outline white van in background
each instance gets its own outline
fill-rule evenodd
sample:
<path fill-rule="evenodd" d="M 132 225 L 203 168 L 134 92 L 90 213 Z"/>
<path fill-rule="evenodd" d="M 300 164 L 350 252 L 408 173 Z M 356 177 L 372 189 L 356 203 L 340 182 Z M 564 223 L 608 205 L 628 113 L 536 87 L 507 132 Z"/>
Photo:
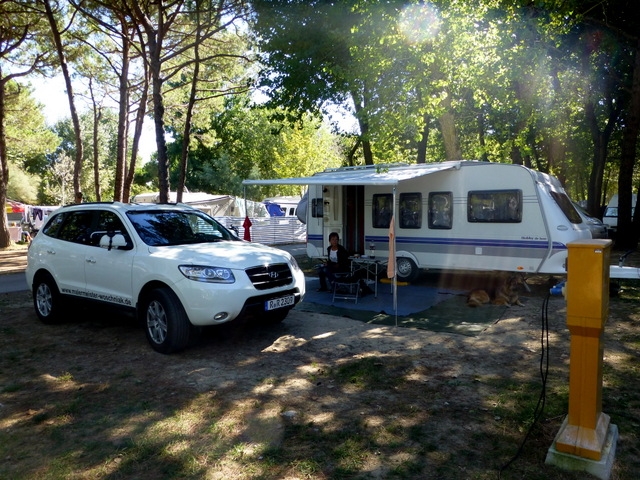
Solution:
<path fill-rule="evenodd" d="M 609 232 L 609 236 L 616 233 L 618 220 L 618 194 L 612 195 L 612 197 L 606 207 L 603 218 L 603 223 L 606 225 Z M 634 214 L 635 208 L 637 200 L 637 194 L 632 194 L 632 217 Z"/>

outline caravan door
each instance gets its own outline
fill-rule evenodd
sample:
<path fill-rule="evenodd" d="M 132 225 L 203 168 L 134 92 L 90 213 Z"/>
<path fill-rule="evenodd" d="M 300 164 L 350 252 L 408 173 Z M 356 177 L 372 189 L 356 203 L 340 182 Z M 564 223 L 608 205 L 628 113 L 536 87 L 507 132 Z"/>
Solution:
<path fill-rule="evenodd" d="M 343 216 L 347 228 L 344 228 L 344 237 L 342 241 L 343 246 L 351 253 L 365 253 L 364 228 L 364 217 L 365 213 L 364 204 L 364 186 L 349 185 L 344 187 L 344 209 Z"/>
<path fill-rule="evenodd" d="M 328 237 L 330 233 L 335 232 L 339 235 L 341 244 L 344 238 L 344 224 L 343 195 L 342 186 L 338 185 L 322 186 L 323 210 L 323 236 L 322 240 L 323 248 L 323 255 L 326 255 L 326 250 L 329 245 Z"/>
<path fill-rule="evenodd" d="M 312 258 L 326 256 L 326 250 L 329 245 L 328 238 L 330 233 L 334 232 L 338 233 L 342 245 L 351 253 L 363 253 L 365 248 L 364 235 L 365 214 L 364 197 L 364 186 L 350 185 L 331 185 L 323 186 L 310 184 L 307 213 L 307 255 Z"/>

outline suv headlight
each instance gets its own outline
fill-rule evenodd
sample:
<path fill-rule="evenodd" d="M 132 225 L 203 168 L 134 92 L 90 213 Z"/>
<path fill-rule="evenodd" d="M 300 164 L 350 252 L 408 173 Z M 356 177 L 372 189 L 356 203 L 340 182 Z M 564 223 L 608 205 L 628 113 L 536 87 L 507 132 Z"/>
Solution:
<path fill-rule="evenodd" d="M 186 277 L 192 280 L 206 282 L 231 284 L 235 282 L 235 278 L 231 270 L 231 269 L 220 267 L 207 266 L 189 265 L 182 265 L 178 267 L 181 273 Z"/>
<path fill-rule="evenodd" d="M 301 270 L 294 256 L 291 256 L 290 259 L 291 264 L 294 270 L 297 271 L 301 271 Z"/>

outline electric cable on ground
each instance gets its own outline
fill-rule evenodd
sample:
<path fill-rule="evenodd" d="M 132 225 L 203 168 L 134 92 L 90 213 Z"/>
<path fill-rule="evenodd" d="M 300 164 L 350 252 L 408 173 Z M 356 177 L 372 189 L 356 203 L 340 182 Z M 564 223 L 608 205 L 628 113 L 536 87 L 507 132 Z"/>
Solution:
<path fill-rule="evenodd" d="M 529 427 L 527 432 L 518 449 L 514 456 L 505 464 L 500 468 L 498 478 L 500 478 L 502 473 L 506 469 L 519 458 L 530 435 L 534 427 L 542 415 L 546 401 L 546 386 L 549 369 L 549 333 L 548 306 L 551 293 L 548 293 L 543 302 L 541 313 L 541 340 L 540 372 L 542 383 L 542 388 L 539 399 L 533 414 L 533 421 Z"/>

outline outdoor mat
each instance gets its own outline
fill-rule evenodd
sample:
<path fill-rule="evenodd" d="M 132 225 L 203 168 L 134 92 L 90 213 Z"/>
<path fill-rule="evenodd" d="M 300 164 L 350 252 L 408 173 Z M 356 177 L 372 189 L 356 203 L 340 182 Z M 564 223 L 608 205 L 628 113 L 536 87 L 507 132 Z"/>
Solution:
<path fill-rule="evenodd" d="M 469 336 L 476 336 L 501 318 L 508 307 L 504 306 L 485 305 L 473 309 L 466 304 L 466 292 L 422 285 L 413 285 L 398 287 L 397 317 L 393 308 L 393 298 L 389 285 L 378 284 L 378 298 L 371 294 L 359 298 L 357 304 L 352 300 L 337 300 L 332 303 L 333 295 L 328 292 L 317 292 L 318 284 L 317 279 L 311 278 L 307 280 L 307 293 L 303 302 L 294 307 L 298 310 L 341 316 L 373 324 L 415 328 L 438 332 L 454 333 Z"/>

